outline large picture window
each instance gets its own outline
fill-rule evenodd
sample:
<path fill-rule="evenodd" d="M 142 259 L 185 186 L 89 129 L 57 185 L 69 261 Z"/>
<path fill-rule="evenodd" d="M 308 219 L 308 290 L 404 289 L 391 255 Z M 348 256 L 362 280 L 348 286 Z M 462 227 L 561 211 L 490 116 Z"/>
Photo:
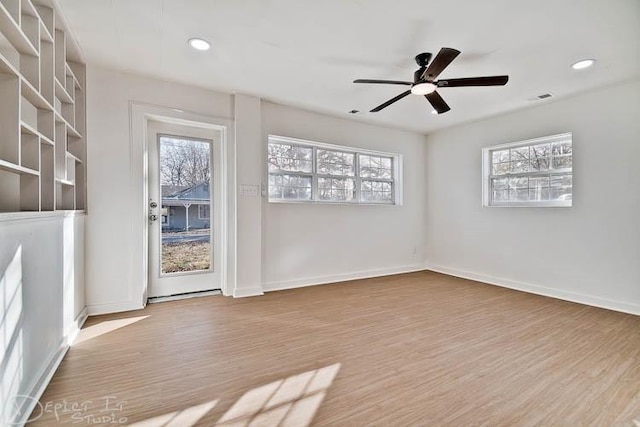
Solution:
<path fill-rule="evenodd" d="M 399 171 L 401 167 L 401 157 L 396 154 L 384 153 L 326 144 L 270 135 L 268 143 L 268 173 L 269 201 L 318 202 L 376 204 L 400 204 L 400 192 Z"/>
<path fill-rule="evenodd" d="M 572 173 L 572 133 L 552 136 L 483 148 L 483 201 L 485 206 L 571 206 L 573 190 Z"/>

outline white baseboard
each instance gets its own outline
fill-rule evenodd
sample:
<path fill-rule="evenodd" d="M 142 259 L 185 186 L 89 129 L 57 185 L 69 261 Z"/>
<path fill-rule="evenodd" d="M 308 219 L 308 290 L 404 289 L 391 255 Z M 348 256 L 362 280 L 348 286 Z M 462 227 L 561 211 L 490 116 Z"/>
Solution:
<path fill-rule="evenodd" d="M 277 282 L 267 282 L 263 287 L 265 292 L 269 292 L 311 286 L 327 284 L 355 280 L 386 276 L 421 271 L 425 269 L 423 265 L 411 265 L 399 267 L 370 270 L 333 275 L 322 276 Z"/>
<path fill-rule="evenodd" d="M 69 345 L 73 344 L 80 330 L 84 324 L 88 317 L 88 309 L 86 306 L 79 314 L 76 318 L 73 323 L 66 332 L 65 336 L 66 338 L 66 343 Z"/>
<path fill-rule="evenodd" d="M 426 263 L 424 269 L 436 272 L 462 278 L 498 286 L 525 292 L 554 298 L 597 307 L 626 313 L 636 315 L 640 315 L 640 304 L 628 303 L 569 291 L 526 283 L 459 269 Z"/>
<path fill-rule="evenodd" d="M 127 301 L 122 302 L 101 304 L 88 305 L 88 315 L 91 316 L 114 313 L 128 311 L 139 310 L 145 308 L 139 302 Z"/>
<path fill-rule="evenodd" d="M 66 339 L 63 339 L 57 349 L 42 366 L 37 376 L 35 381 L 21 396 L 25 397 L 25 406 L 20 411 L 17 418 L 10 421 L 11 425 L 18 426 L 22 426 L 26 424 L 31 414 L 36 407 L 45 390 L 67 352 L 69 347 L 66 343 Z"/>
<path fill-rule="evenodd" d="M 262 287 L 258 286 L 253 286 L 255 287 L 246 287 L 239 289 L 234 289 L 233 293 L 233 297 L 236 298 L 240 298 L 258 296 L 264 295 L 264 293 Z"/>

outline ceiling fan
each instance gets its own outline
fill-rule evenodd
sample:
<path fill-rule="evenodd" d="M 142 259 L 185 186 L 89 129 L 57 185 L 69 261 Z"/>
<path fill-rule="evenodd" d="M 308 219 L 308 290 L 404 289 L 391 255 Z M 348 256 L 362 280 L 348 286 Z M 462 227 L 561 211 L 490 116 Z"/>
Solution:
<path fill-rule="evenodd" d="M 435 89 L 450 87 L 489 86 L 504 86 L 508 81 L 508 75 L 497 76 L 477 77 L 435 80 L 441 73 L 461 52 L 451 48 L 442 48 L 429 65 L 432 53 L 422 53 L 417 55 L 415 59 L 420 68 L 414 72 L 414 81 L 359 79 L 353 81 L 355 83 L 388 84 L 411 86 L 410 89 L 374 108 L 369 112 L 377 112 L 411 94 L 424 95 L 433 107 L 435 112 L 441 114 L 451 109 Z"/>

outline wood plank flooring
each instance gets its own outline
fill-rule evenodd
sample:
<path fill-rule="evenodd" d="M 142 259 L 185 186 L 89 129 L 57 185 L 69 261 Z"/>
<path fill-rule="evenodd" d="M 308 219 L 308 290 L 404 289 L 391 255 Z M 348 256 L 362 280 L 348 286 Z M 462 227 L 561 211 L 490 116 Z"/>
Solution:
<path fill-rule="evenodd" d="M 76 421 L 75 425 L 130 424 L 137 426 L 245 426 L 249 425 L 316 426 L 632 426 L 640 419 L 640 317 L 537 296 L 429 272 L 408 274 L 270 293 L 262 297 L 235 299 L 214 296 L 149 305 L 145 310 L 90 318 L 82 331 L 81 341 L 72 346 L 41 400 L 41 418 L 28 425 L 49 426 Z"/>

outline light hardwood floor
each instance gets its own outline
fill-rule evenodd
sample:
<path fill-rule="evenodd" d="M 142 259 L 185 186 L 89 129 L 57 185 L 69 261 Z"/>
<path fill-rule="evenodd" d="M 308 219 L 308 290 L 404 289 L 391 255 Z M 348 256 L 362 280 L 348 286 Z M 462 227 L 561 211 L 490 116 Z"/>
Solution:
<path fill-rule="evenodd" d="M 277 292 L 254 298 L 236 299 L 213 296 L 151 305 L 141 311 L 89 318 L 79 342 L 71 348 L 40 401 L 68 405 L 57 410 L 61 422 L 105 416 L 103 423 L 125 421 L 138 426 L 188 426 L 285 425 L 350 426 L 635 426 L 634 419 L 640 420 L 640 317 L 523 293 L 430 272 L 423 272 Z M 57 426 L 52 403 L 40 419 L 30 425 Z"/>

